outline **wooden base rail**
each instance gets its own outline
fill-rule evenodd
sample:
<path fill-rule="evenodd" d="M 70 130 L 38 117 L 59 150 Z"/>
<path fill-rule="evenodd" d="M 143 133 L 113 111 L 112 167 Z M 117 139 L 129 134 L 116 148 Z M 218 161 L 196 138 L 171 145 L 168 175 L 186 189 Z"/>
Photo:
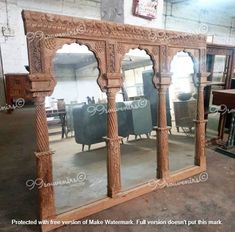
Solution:
<path fill-rule="evenodd" d="M 79 220 L 86 217 L 101 211 L 107 209 L 135 198 L 154 191 L 167 187 L 167 184 L 172 184 L 186 179 L 201 173 L 206 170 L 198 166 L 193 166 L 189 168 L 182 169 L 176 172 L 173 172 L 167 179 L 151 180 L 144 184 L 138 186 L 132 189 L 127 191 L 121 192 L 114 197 L 116 198 L 110 198 L 108 197 L 90 204 L 75 209 L 71 211 L 60 214 L 54 217 L 48 218 L 48 221 L 52 220 L 59 224 L 45 224 L 41 226 L 42 232 L 47 232 L 62 226 L 64 221 L 68 221 Z"/>

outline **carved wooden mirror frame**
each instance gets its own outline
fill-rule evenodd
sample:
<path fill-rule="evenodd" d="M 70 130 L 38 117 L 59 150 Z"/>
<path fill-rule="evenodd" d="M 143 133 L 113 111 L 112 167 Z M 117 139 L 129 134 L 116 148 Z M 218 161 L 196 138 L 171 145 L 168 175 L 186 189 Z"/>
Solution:
<path fill-rule="evenodd" d="M 27 40 L 30 72 L 29 77 L 31 84 L 31 92 L 34 99 L 36 110 L 36 135 L 37 149 L 35 153 L 37 164 L 37 177 L 42 179 L 46 183 L 52 183 L 52 152 L 49 147 L 49 141 L 45 105 L 45 97 L 51 94 L 56 84 L 53 74 L 52 60 L 55 52 L 65 44 L 77 43 L 86 45 L 95 55 L 97 59 L 100 73 L 97 81 L 101 90 L 107 94 L 108 106 L 107 124 L 108 128 L 107 139 L 107 163 L 108 183 L 107 198 L 95 202 L 71 211 L 57 215 L 55 210 L 53 186 L 39 188 L 40 206 L 40 219 L 50 219 L 59 221 L 79 219 L 129 200 L 162 187 L 162 183 L 172 183 L 206 171 L 205 145 L 204 95 L 203 97 L 204 86 L 207 82 L 206 63 L 206 36 L 175 32 L 93 20 L 86 20 L 78 18 L 30 11 L 23 11 L 22 13 Z M 158 96 L 158 105 L 157 147 L 162 149 L 157 149 L 157 169 L 156 178 L 151 184 L 147 183 L 126 191 L 121 191 L 120 172 L 120 140 L 118 133 L 115 97 L 122 84 L 120 68 L 123 57 L 130 48 L 137 48 L 144 49 L 150 56 L 153 62 L 153 80 Z M 193 59 L 197 61 L 198 94 L 197 115 L 195 121 L 195 166 L 172 173 L 169 172 L 168 149 L 168 130 L 166 116 L 166 93 L 171 81 L 170 62 L 178 51 L 188 52 Z M 42 231 L 49 231 L 63 224 L 46 224 L 41 226 Z"/>

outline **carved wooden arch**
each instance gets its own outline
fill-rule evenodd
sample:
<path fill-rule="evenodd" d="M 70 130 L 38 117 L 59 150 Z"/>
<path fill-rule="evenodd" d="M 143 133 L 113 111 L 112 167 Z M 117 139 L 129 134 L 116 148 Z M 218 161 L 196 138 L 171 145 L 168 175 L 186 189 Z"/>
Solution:
<path fill-rule="evenodd" d="M 193 62 L 193 68 L 194 74 L 193 72 L 192 80 L 194 84 L 195 87 L 197 87 L 197 74 L 200 67 L 198 66 L 200 65 L 199 62 L 199 50 L 193 51 L 189 49 L 175 49 L 170 53 L 169 58 L 169 67 L 168 67 L 170 71 L 170 67 L 173 60 L 177 54 L 178 52 L 182 52 L 186 53 L 190 57 L 192 62 Z M 193 53 L 194 51 L 194 55 Z"/>
<path fill-rule="evenodd" d="M 144 50 L 148 56 L 149 56 L 152 63 L 152 71 L 153 69 L 152 81 L 157 78 L 156 75 L 159 70 L 159 66 L 157 61 L 159 60 L 159 54 L 158 47 L 151 46 L 138 44 L 127 44 L 125 45 L 121 43 L 119 43 L 117 47 L 117 59 L 119 68 L 118 72 L 121 72 L 122 62 L 124 58 L 124 57 L 129 50 L 134 49 Z M 156 86 L 153 83 L 154 87 Z"/>
<path fill-rule="evenodd" d="M 99 71 L 98 77 L 97 77 L 96 81 L 99 86 L 101 90 L 101 91 L 106 92 L 105 83 L 103 83 L 103 79 L 102 78 L 105 72 L 106 67 L 106 63 L 105 62 L 101 62 L 101 60 L 104 61 L 105 59 L 105 55 L 104 51 L 105 47 L 105 42 L 103 41 L 98 41 L 96 42 L 87 40 L 77 39 L 65 39 L 63 40 L 54 38 L 49 40 L 53 41 L 54 46 L 50 47 L 46 46 L 46 48 L 50 50 L 48 53 L 50 58 L 51 63 L 48 63 L 48 69 L 51 75 L 55 82 L 56 82 L 54 73 L 53 60 L 57 51 L 62 48 L 65 44 L 69 45 L 73 44 L 84 45 L 88 48 L 88 50 L 92 52 L 92 53 L 96 59 L 97 63 L 97 67 Z M 47 41 L 47 40 L 48 39 L 44 40 Z"/>
<path fill-rule="evenodd" d="M 61 221 L 66 220 L 76 220 L 129 200 L 162 187 L 162 182 L 169 183 L 181 180 L 206 170 L 204 144 L 205 127 L 203 101 L 203 89 L 208 73 L 205 73 L 206 55 L 206 36 L 164 30 L 93 20 L 29 11 L 23 11 L 23 17 L 28 46 L 30 72 L 29 77 L 31 85 L 29 90 L 35 100 L 36 110 L 36 134 L 37 148 L 35 153 L 37 161 L 37 177 L 42 179 L 46 183 L 52 183 L 52 151 L 50 151 L 45 108 L 45 97 L 51 94 L 55 86 L 55 82 L 52 74 L 51 61 L 56 48 L 62 46 L 66 41 L 70 43 L 76 42 L 88 44 L 89 48 L 95 53 L 100 65 L 100 74 L 98 82 L 102 90 L 106 92 L 108 113 L 107 118 L 107 171 L 108 175 L 107 198 L 95 202 L 68 212 L 57 215 L 55 210 L 53 185 L 39 189 L 39 195 L 40 219 Z M 122 191 L 120 179 L 120 139 L 118 135 L 118 129 L 115 97 L 122 84 L 120 69 L 121 58 L 125 53 L 125 47 L 136 47 L 136 43 L 140 49 L 147 50 L 153 61 L 155 74 L 153 80 L 159 96 L 158 107 L 157 146 L 157 168 L 156 179 L 150 184 L 146 183 L 126 191 Z M 168 132 L 166 116 L 166 92 L 170 84 L 171 75 L 169 69 L 169 61 L 173 49 L 199 51 L 199 69 L 197 75 L 199 79 L 199 88 L 196 124 L 196 133 L 195 166 L 187 169 L 181 170 L 174 174 L 169 173 L 168 154 Z M 45 224 L 41 226 L 42 231 L 49 231 L 64 224 Z"/>
<path fill-rule="evenodd" d="M 199 68 L 199 51 L 198 49 L 198 54 L 193 54 L 192 51 L 191 51 L 188 49 L 179 49 L 175 50 L 175 53 L 171 53 L 169 57 L 169 65 L 171 64 L 174 58 L 177 54 L 179 52 L 183 52 L 187 54 L 188 54 L 188 55 L 191 59 L 194 64 L 194 71 L 197 72 Z M 198 68 L 196 66 L 197 64 Z"/>

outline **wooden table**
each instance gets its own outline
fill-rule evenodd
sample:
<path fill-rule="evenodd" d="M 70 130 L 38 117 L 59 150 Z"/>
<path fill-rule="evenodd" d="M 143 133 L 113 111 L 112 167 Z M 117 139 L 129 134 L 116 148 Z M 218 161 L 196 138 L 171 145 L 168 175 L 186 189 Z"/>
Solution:
<path fill-rule="evenodd" d="M 66 111 L 64 110 L 46 110 L 46 113 L 48 118 L 51 117 L 59 117 L 61 122 L 62 134 L 61 132 L 62 138 L 64 138 L 64 134 L 67 138 L 66 122 Z"/>
<path fill-rule="evenodd" d="M 228 89 L 226 90 L 217 90 L 212 92 L 213 96 L 213 100 L 212 104 L 217 105 L 223 106 L 223 114 L 232 114 L 232 119 L 231 119 L 229 136 L 225 146 L 226 150 L 227 149 L 234 147 L 235 147 L 235 89 Z"/>

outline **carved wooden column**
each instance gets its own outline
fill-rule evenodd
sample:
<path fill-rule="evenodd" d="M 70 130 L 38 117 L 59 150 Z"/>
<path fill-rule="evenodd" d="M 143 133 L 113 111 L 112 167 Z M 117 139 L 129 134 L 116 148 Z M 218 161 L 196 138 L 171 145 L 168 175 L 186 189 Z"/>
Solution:
<path fill-rule="evenodd" d="M 169 128 L 167 127 L 166 106 L 166 93 L 168 88 L 170 84 L 170 73 L 161 73 L 159 78 L 156 84 L 157 84 L 158 94 L 159 98 L 157 116 L 158 121 L 156 131 L 157 129 L 157 178 L 164 178 L 169 176 L 169 160 L 168 155 L 169 151 L 168 146 L 168 132 Z"/>
<path fill-rule="evenodd" d="M 120 139 L 118 135 L 118 125 L 116 105 L 116 94 L 120 89 L 122 85 L 122 80 L 121 73 L 117 70 L 119 70 L 118 63 L 116 58 L 117 52 L 117 42 L 110 40 L 106 42 L 106 56 L 107 64 L 106 68 L 107 72 L 104 77 L 105 81 L 105 86 L 107 97 L 108 104 L 107 105 L 107 141 L 107 164 L 108 184 L 107 188 L 109 197 L 114 197 L 121 189 L 120 164 Z"/>
<path fill-rule="evenodd" d="M 116 93 L 120 90 L 117 88 L 108 88 L 107 95 L 108 104 L 107 107 L 108 112 L 107 119 L 107 153 L 108 157 L 107 161 L 108 179 L 108 196 L 110 197 L 114 197 L 121 189 L 120 165 L 120 142 L 121 138 L 118 135 L 118 124 L 116 108 Z"/>
<path fill-rule="evenodd" d="M 198 79 L 198 93 L 197 110 L 197 114 L 195 124 L 196 122 L 196 133 L 195 152 L 196 152 L 195 157 L 195 165 L 200 166 L 205 169 L 206 167 L 205 148 L 205 128 L 206 120 L 204 120 L 204 89 L 207 83 L 208 83 L 207 78 L 210 74 L 206 72 L 202 73 L 197 73 Z"/>
<path fill-rule="evenodd" d="M 52 153 L 49 149 L 49 142 L 47 122 L 45 107 L 45 96 L 39 96 L 34 98 L 36 113 L 35 111 L 36 117 L 36 143 L 37 147 L 35 153 L 37 161 L 37 178 L 44 184 L 53 183 L 52 168 Z M 53 186 L 50 185 L 46 186 L 40 186 L 39 191 L 40 218 L 45 219 L 55 215 L 54 197 Z"/>

